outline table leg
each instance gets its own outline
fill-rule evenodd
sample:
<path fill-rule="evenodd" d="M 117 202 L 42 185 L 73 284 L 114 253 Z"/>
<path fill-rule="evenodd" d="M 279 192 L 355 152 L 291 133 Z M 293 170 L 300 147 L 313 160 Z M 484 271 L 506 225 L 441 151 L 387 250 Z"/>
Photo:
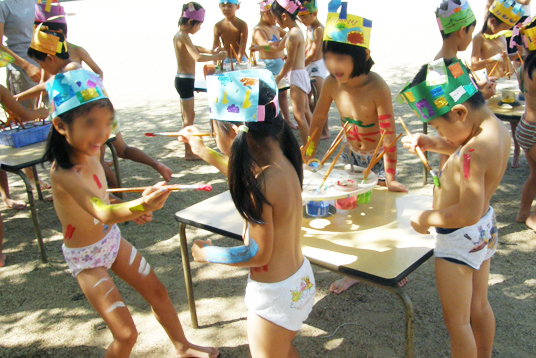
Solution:
<path fill-rule="evenodd" d="M 425 166 L 423 164 L 423 186 L 427 185 L 427 182 L 428 172 Z M 426 134 L 427 134 L 428 131 L 427 130 L 428 128 L 427 123 L 423 123 L 423 133 Z M 424 152 L 425 157 L 428 158 L 427 152 Z"/>
<path fill-rule="evenodd" d="M 411 300 L 402 287 L 390 287 L 389 290 L 395 294 L 402 302 L 404 306 L 405 312 L 405 358 L 414 358 L 414 322 L 415 318 L 413 305 Z"/>
<path fill-rule="evenodd" d="M 190 313 L 192 325 L 194 329 L 198 329 L 198 323 L 195 304 L 194 292 L 191 274 L 190 265 L 189 255 L 187 243 L 186 232 L 186 224 L 182 223 L 179 223 L 179 227 L 180 247 L 182 263 L 183 271 L 185 282 Z"/>
<path fill-rule="evenodd" d="M 113 146 L 112 142 L 108 141 L 106 143 L 112 154 L 112 159 L 114 164 L 114 168 L 117 181 L 117 184 L 118 188 L 122 188 L 122 181 L 120 171 L 118 158 L 117 153 L 114 146 Z M 125 200 L 125 198 L 124 193 L 118 193 L 114 195 L 117 195 L 120 199 Z"/>
<path fill-rule="evenodd" d="M 40 227 L 36 209 L 35 204 L 32 187 L 30 181 L 26 175 L 24 174 L 22 170 L 17 170 L 9 172 L 16 174 L 24 181 L 26 188 L 28 199 L 35 231 L 42 262 L 46 263 L 48 262 L 46 252 Z M 36 186 L 38 186 L 37 181 L 36 182 Z"/>
<path fill-rule="evenodd" d="M 43 200 L 43 197 L 38 176 L 37 170 L 35 165 L 31 167 L 32 169 L 33 174 L 37 192 L 38 194 L 38 198 L 39 200 Z"/>

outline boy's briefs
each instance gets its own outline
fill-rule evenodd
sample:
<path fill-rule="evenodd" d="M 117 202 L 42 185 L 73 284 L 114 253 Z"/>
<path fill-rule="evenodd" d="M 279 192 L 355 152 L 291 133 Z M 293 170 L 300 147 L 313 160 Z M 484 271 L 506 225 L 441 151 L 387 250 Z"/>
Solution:
<path fill-rule="evenodd" d="M 309 75 L 305 69 L 298 69 L 300 70 L 295 70 L 289 71 L 288 75 L 287 76 L 289 82 L 291 86 L 295 86 L 297 87 L 307 94 L 311 93 L 311 84 Z"/>
<path fill-rule="evenodd" d="M 374 150 L 370 151 L 355 151 L 351 148 L 349 151 L 345 151 L 342 155 L 343 161 L 349 164 L 358 166 L 364 168 L 368 167 L 372 159 L 372 155 L 374 154 Z M 385 173 L 384 162 L 383 158 L 370 170 L 377 175 L 379 180 L 385 180 Z"/>
<path fill-rule="evenodd" d="M 248 62 L 247 56 L 243 55 L 240 61 L 241 63 Z M 231 62 L 231 58 L 230 57 L 226 57 L 228 58 L 224 59 L 223 63 L 226 64 Z M 235 58 L 233 58 L 233 64 L 237 62 Z"/>
<path fill-rule="evenodd" d="M 195 75 L 191 74 L 184 74 L 180 73 L 175 75 L 175 87 L 182 101 L 186 101 L 194 99 Z"/>
<path fill-rule="evenodd" d="M 304 256 L 304 261 L 301 267 L 290 277 L 282 281 L 274 283 L 264 283 L 255 281 L 248 277 L 248 283 L 246 289 L 245 302 L 249 311 L 279 326 L 291 331 L 298 331 L 311 312 L 315 299 L 315 293 L 316 289 L 314 275 L 309 261 Z"/>
<path fill-rule="evenodd" d="M 91 268 L 103 267 L 107 269 L 110 269 L 116 259 L 120 245 L 121 239 L 121 233 L 117 225 L 114 224 L 106 235 L 99 241 L 89 246 L 78 248 L 67 248 L 63 243 L 62 249 L 65 260 L 74 278 L 82 271 Z"/>
<path fill-rule="evenodd" d="M 266 64 L 265 69 L 270 71 L 275 76 L 277 76 L 281 71 L 284 65 L 284 61 L 280 58 L 276 59 L 259 59 L 258 62 L 261 62 Z"/>
<path fill-rule="evenodd" d="M 325 65 L 324 59 L 320 59 L 318 60 L 313 62 L 309 64 L 306 68 L 308 72 L 310 77 L 319 77 L 323 79 L 325 79 L 329 74 L 329 73 Z"/>
<path fill-rule="evenodd" d="M 516 129 L 515 136 L 518 142 L 521 147 L 526 153 L 530 151 L 531 148 L 536 145 L 536 123 L 533 123 L 526 121 L 524 113 Z"/>
<path fill-rule="evenodd" d="M 436 258 L 452 259 L 463 262 L 475 270 L 479 270 L 482 263 L 490 258 L 495 254 L 498 243 L 498 231 L 494 211 L 491 206 L 487 213 L 474 225 L 454 230 L 437 228 L 435 236 L 436 242 L 434 252 Z"/>

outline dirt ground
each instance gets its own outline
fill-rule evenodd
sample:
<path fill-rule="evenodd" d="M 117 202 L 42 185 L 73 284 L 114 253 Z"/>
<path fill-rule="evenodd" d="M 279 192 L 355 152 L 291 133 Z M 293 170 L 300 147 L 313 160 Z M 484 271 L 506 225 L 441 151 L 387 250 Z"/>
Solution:
<path fill-rule="evenodd" d="M 200 162 L 184 162 L 182 145 L 169 138 L 146 139 L 140 133 L 152 131 L 176 130 L 180 122 L 178 98 L 172 86 L 174 58 L 162 60 L 162 66 L 151 64 L 142 70 L 152 53 L 165 49 L 167 56 L 172 56 L 171 39 L 175 31 L 179 4 L 166 0 L 153 9 L 157 15 L 147 17 L 146 3 L 139 1 L 93 2 L 71 2 L 66 4 L 67 10 L 78 14 L 69 20 L 71 41 L 87 48 L 105 71 L 105 84 L 112 96 L 126 142 L 142 149 L 175 170 L 174 183 L 211 183 L 214 189 L 210 194 L 190 192 L 172 194 L 164 208 L 155 214 L 154 221 L 148 225 L 120 224 L 121 232 L 148 260 L 168 290 L 189 339 L 197 344 L 218 346 L 224 357 L 249 357 L 246 333 L 246 309 L 243 299 L 248 270 L 220 266 L 192 263 L 200 330 L 191 329 L 181 264 L 177 226 L 173 213 L 227 190 L 226 180 L 217 170 Z M 6 266 L 0 269 L 0 357 L 101 357 L 111 340 L 110 332 L 82 294 L 75 279 L 70 276 L 61 253 L 62 230 L 50 201 L 36 203 L 50 263 L 41 264 L 29 211 L 0 210 L 4 220 Z M 328 286 L 339 276 L 315 267 L 317 287 L 316 303 L 312 313 L 294 341 L 302 357 L 369 357 L 386 358 L 403 356 L 403 309 L 397 298 L 384 290 L 360 284 L 340 295 L 329 294 Z M 489 298 L 497 320 L 494 357 L 536 357 L 536 343 L 534 336 L 536 301 L 535 233 L 514 220 L 519 206 L 520 190 L 529 173 L 527 162 L 523 157 L 521 169 L 508 168 L 501 184 L 492 201 L 499 224 L 500 247 L 492 262 L 489 286 Z M 433 260 L 429 260 L 410 276 L 406 289 L 415 306 L 415 357 L 450 357 L 449 343 L 435 286 Z M 168 357 L 174 353 L 166 334 L 153 317 L 147 303 L 120 279 L 114 279 L 133 316 L 140 335 L 131 357 Z M 394 96 L 406 81 L 410 80 L 418 67 L 437 52 L 439 44 L 434 28 L 434 36 L 422 31 L 423 41 L 434 41 L 437 45 L 420 52 L 409 53 L 402 45 L 393 45 L 402 55 L 397 59 L 378 56 L 376 70 L 387 80 Z M 431 194 L 431 184 L 423 187 L 420 160 L 402 151 L 399 146 L 399 180 L 414 192 Z M 150 167 L 122 160 L 120 164 L 124 186 L 151 185 L 160 179 Z M 196 98 L 196 122 L 205 130 L 209 129 L 206 96 L 199 94 Z M 395 103 L 395 115 L 403 115 L 413 133 L 423 128 L 407 107 Z M 118 24 L 107 32 L 99 26 L 89 33 L 83 31 L 99 13 L 103 24 L 112 24 L 113 14 L 119 14 Z M 232 244 L 230 240 L 195 229 L 188 229 L 188 239 L 211 238 L 215 243 Z M 9 175 L 14 198 L 26 200 L 23 182 L 15 176 Z M 338 111 L 332 107 L 329 118 L 332 137 L 338 132 Z M 426 25 L 435 26 L 431 5 L 416 14 L 433 18 Z M 204 29 L 209 35 L 215 19 L 222 15 L 214 12 Z M 208 48 L 211 42 L 202 34 L 193 38 Z M 107 40 L 113 45 L 117 57 L 107 56 Z M 242 18 L 255 7 L 243 1 Z M 128 26 L 135 16 L 147 22 L 140 26 Z M 391 18 L 378 16 L 380 24 L 394 26 Z M 324 153 L 331 141 L 322 141 L 319 152 Z M 47 170 L 39 169 L 41 178 L 48 180 Z M 363 11 L 375 14 L 370 5 L 364 5 Z M 140 42 L 147 51 L 134 51 Z M 377 39 L 388 37 L 378 29 Z M 437 168 L 438 158 L 432 155 L 432 162 Z M 252 29 L 257 17 L 247 23 Z M 387 51 L 377 46 L 377 54 Z M 133 36 L 126 36 L 127 31 L 135 32 Z M 164 21 L 172 24 L 158 27 Z M 107 37 L 94 40 L 105 33 Z"/>

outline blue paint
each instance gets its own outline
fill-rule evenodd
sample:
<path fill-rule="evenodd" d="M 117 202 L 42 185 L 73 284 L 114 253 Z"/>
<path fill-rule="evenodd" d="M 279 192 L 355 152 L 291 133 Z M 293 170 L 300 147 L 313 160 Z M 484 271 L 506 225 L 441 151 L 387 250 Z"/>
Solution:
<path fill-rule="evenodd" d="M 329 201 L 310 201 L 306 206 L 306 211 L 308 215 L 315 217 L 320 217 L 327 216 L 329 213 Z"/>
<path fill-rule="evenodd" d="M 248 246 L 245 245 L 237 247 L 228 248 L 211 246 L 209 245 L 204 246 L 206 253 L 206 261 L 213 263 L 229 264 L 233 264 L 237 263 L 250 261 L 257 253 L 259 248 L 258 245 L 253 238 L 250 237 Z"/>

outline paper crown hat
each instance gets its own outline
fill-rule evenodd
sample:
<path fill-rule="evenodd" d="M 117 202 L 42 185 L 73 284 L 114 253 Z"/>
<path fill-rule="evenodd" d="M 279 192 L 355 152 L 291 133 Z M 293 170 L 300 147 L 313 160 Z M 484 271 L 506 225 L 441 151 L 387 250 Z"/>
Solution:
<path fill-rule="evenodd" d="M 2 51 L 0 51 L 0 68 L 3 67 L 7 66 L 9 64 L 14 62 L 15 60 L 12 55 L 6 52 Z"/>
<path fill-rule="evenodd" d="M 272 5 L 274 1 L 275 0 L 264 0 L 266 1 L 262 1 L 259 3 L 260 7 L 260 11 L 262 12 L 266 12 L 270 10 Z"/>
<path fill-rule="evenodd" d="M 301 8 L 301 3 L 297 0 L 275 0 L 278 4 L 291 14 L 296 15 Z"/>
<path fill-rule="evenodd" d="M 325 27 L 323 41 L 333 41 L 362 47 L 369 48 L 372 23 L 370 20 L 358 16 L 347 14 L 347 3 L 339 0 L 332 0 L 328 5 L 329 12 Z M 340 13 L 336 12 L 341 8 Z"/>
<path fill-rule="evenodd" d="M 225 4 L 229 3 L 232 4 L 239 5 L 239 0 L 220 0 L 219 3 L 221 4 Z"/>
<path fill-rule="evenodd" d="M 521 4 L 518 3 L 514 0 L 495 0 L 491 7 L 489 8 L 489 12 L 493 14 L 503 22 L 507 24 L 511 27 L 515 25 L 520 19 L 524 15 L 524 11 Z"/>
<path fill-rule="evenodd" d="M 66 23 L 65 14 L 66 16 L 64 9 L 57 0 L 53 1 L 57 4 L 52 6 L 52 0 L 47 0 L 44 5 L 41 0 L 39 0 L 35 6 L 35 21 L 39 23 L 46 22 Z M 54 17 L 54 19 L 49 20 L 49 19 Z M 58 16 L 64 16 L 62 17 L 56 17 Z"/>
<path fill-rule="evenodd" d="M 436 11 L 436 17 L 441 31 L 445 34 L 449 34 L 458 31 L 463 27 L 467 27 L 476 21 L 476 18 L 467 0 L 443 0 L 441 4 Z"/>
<path fill-rule="evenodd" d="M 48 55 L 54 56 L 61 53 L 63 48 L 67 53 L 67 43 L 64 35 L 62 31 L 48 30 L 48 28 L 41 23 L 34 28 L 32 39 L 30 44 L 30 48 Z M 64 37 L 62 42 L 59 36 Z"/>
<path fill-rule="evenodd" d="M 202 8 L 196 10 L 194 5 L 193 3 L 189 3 L 187 9 L 183 12 L 182 17 L 188 19 L 204 22 L 205 16 L 205 10 Z"/>
<path fill-rule="evenodd" d="M 104 99 L 108 98 L 107 94 L 103 86 L 101 78 L 95 73 L 83 69 L 79 69 L 62 73 L 56 74 L 53 81 L 47 83 L 46 87 L 50 102 L 50 109 L 53 118 L 77 107 L 100 99 Z"/>
<path fill-rule="evenodd" d="M 230 72 L 206 77 L 208 99 L 211 119 L 218 120 L 236 122 L 261 122 L 265 121 L 265 105 L 258 105 L 259 99 L 260 79 L 264 82 L 275 92 L 275 96 L 270 103 L 274 103 L 276 107 L 276 112 L 279 113 L 278 98 L 278 89 L 274 77 L 270 71 L 263 69 L 256 69 Z"/>
<path fill-rule="evenodd" d="M 401 95 L 406 102 L 413 110 L 418 117 L 425 123 L 448 113 L 457 104 L 462 104 L 479 91 L 474 82 L 468 73 L 466 67 L 462 64 L 461 60 L 455 60 L 447 67 L 443 59 L 439 59 L 430 63 L 428 67 L 426 80 L 412 88 L 408 83 L 401 91 Z"/>
<path fill-rule="evenodd" d="M 302 7 L 299 11 L 299 15 L 305 15 L 314 13 L 318 11 L 317 3 L 316 0 L 307 0 L 303 2 L 302 3 Z"/>
<path fill-rule="evenodd" d="M 531 22 L 520 30 L 520 34 L 522 35 L 523 42 L 526 48 L 530 51 L 535 51 L 536 49 L 536 17 L 534 17 Z"/>

